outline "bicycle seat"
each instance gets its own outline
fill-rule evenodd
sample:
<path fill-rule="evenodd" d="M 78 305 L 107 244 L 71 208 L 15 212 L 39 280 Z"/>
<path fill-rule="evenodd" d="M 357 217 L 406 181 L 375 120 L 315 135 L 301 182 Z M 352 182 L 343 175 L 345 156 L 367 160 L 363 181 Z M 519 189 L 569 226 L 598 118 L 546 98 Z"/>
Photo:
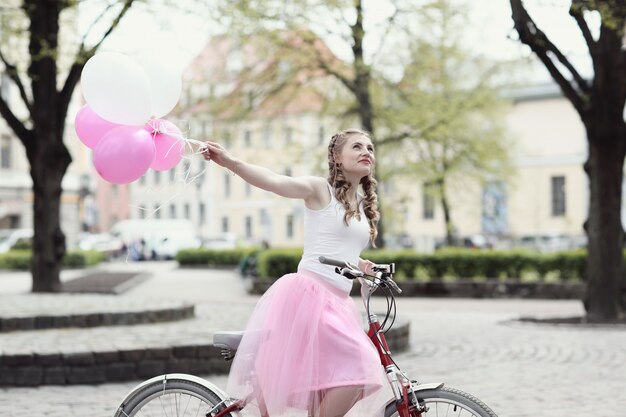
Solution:
<path fill-rule="evenodd" d="M 243 331 L 219 331 L 214 334 L 213 341 L 214 346 L 227 349 L 233 350 L 237 350 L 241 340 L 244 333 Z"/>

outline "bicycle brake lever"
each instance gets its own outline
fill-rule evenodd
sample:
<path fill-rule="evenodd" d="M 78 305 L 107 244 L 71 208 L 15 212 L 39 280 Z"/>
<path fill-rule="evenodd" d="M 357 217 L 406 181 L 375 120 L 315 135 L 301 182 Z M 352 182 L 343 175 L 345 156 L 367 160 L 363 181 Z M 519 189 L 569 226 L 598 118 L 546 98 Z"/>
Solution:
<path fill-rule="evenodd" d="M 402 293 L 402 289 L 400 289 L 396 283 L 392 280 L 390 279 L 384 282 L 393 288 L 392 289 L 396 291 L 398 294 Z"/>

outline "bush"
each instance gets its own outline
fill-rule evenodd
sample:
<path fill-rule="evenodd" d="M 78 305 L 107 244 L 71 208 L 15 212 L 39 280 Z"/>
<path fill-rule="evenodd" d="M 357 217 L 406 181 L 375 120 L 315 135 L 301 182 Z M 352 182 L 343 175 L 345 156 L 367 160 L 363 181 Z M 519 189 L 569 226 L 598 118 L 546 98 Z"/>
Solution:
<path fill-rule="evenodd" d="M 257 257 L 257 270 L 259 278 L 263 280 L 274 280 L 286 274 L 296 272 L 299 263 L 303 253 L 303 249 L 299 248 L 292 249 L 270 249 L 260 252 Z"/>
<path fill-rule="evenodd" d="M 104 256 L 102 253 L 95 251 L 68 251 L 65 256 L 62 263 L 63 267 L 78 268 L 92 266 L 104 261 Z M 29 250 L 12 250 L 4 254 L 0 254 L 0 269 L 27 270 L 31 269 L 31 264 L 32 252 Z"/>
<path fill-rule="evenodd" d="M 502 251 L 479 251 L 471 249 L 447 249 L 430 254 L 422 254 L 409 250 L 369 250 L 362 253 L 362 257 L 377 263 L 396 263 L 396 278 L 401 279 L 440 280 L 446 278 L 495 279 L 510 279 L 519 280 L 523 277 L 532 276 L 541 281 L 555 277 L 564 281 L 572 280 L 579 281 L 585 278 L 585 258 L 586 254 L 585 250 L 568 251 L 551 254 L 541 254 L 522 250 Z M 260 279 L 275 279 L 287 273 L 296 272 L 302 253 L 302 249 L 273 249 L 261 252 L 258 258 L 258 270 Z"/>
<path fill-rule="evenodd" d="M 180 266 L 237 266 L 241 260 L 259 249 L 251 246 L 246 248 L 241 248 L 218 250 L 213 250 L 201 248 L 197 249 L 187 249 L 181 250 L 176 254 L 176 259 Z"/>

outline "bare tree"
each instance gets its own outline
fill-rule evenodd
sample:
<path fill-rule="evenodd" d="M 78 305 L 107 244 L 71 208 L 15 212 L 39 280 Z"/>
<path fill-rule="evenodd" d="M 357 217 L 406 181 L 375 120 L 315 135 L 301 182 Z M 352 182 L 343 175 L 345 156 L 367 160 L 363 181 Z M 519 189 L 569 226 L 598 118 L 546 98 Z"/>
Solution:
<path fill-rule="evenodd" d="M 0 45 L 0 59 L 4 65 L 4 71 L 18 88 L 22 105 L 27 109 L 27 120 L 20 120 L 18 111 L 0 96 L 0 113 L 25 148 L 30 167 L 30 174 L 33 182 L 34 234 L 32 266 L 33 283 L 32 290 L 36 292 L 56 292 L 60 290 L 60 267 L 66 251 L 65 236 L 60 226 L 60 200 L 62 191 L 61 182 L 72 159 L 63 141 L 64 132 L 69 103 L 85 63 L 117 26 L 135 0 L 126 0 L 110 3 L 103 13 L 109 12 L 110 8 L 118 8 L 109 27 L 95 44 L 88 46 L 86 40 L 88 33 L 83 37 L 67 74 L 61 84 L 57 85 L 60 75 L 66 72 L 59 65 L 59 38 L 61 15 L 63 11 L 76 6 L 78 1 L 66 0 L 24 0 L 20 2 L 18 18 L 26 20 L 28 28 L 28 51 L 29 61 L 26 74 L 21 73 L 16 62 L 11 61 Z"/>
<path fill-rule="evenodd" d="M 589 179 L 589 213 L 584 225 L 588 238 L 587 277 L 588 283 L 584 301 L 588 319 L 592 321 L 614 320 L 622 317 L 624 310 L 624 269 L 623 262 L 624 233 L 621 221 L 622 189 L 624 161 L 626 153 L 626 124 L 624 120 L 624 106 L 626 98 L 626 52 L 623 43 L 626 20 L 626 3 L 618 0 L 572 0 L 569 13 L 578 25 L 586 43 L 593 66 L 593 76 L 589 79 L 585 78 L 567 57 L 536 24 L 527 11 L 522 0 L 510 0 L 513 22 L 521 42 L 529 46 L 544 65 L 578 113 L 586 129 L 589 155 L 584 167 Z M 586 17 L 590 12 L 599 15 L 600 23 L 599 35 L 594 38 Z"/>

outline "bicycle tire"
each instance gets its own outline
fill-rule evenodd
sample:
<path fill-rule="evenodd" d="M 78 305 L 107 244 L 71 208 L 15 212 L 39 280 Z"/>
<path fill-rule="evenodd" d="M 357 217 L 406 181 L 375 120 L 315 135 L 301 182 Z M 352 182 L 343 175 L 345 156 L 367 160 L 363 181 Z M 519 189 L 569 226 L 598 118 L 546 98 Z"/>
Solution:
<path fill-rule="evenodd" d="M 414 391 L 420 403 L 422 400 L 428 408 L 428 412 L 422 413 L 422 417 L 454 415 L 456 417 L 497 417 L 494 411 L 479 399 L 463 391 L 457 389 L 446 387 Z M 396 408 L 396 404 L 393 402 L 387 405 L 385 412 L 385 417 L 397 417 L 398 413 Z"/>
<path fill-rule="evenodd" d="M 206 387 L 195 382 L 183 379 L 172 379 L 165 381 L 156 381 L 146 386 L 129 398 L 117 410 L 115 417 L 133 417 L 139 415 L 148 415 L 152 417 L 170 417 L 174 416 L 183 417 L 200 415 L 204 416 L 221 401 L 220 397 Z M 224 417 L 235 417 L 240 414 L 232 412 Z"/>

